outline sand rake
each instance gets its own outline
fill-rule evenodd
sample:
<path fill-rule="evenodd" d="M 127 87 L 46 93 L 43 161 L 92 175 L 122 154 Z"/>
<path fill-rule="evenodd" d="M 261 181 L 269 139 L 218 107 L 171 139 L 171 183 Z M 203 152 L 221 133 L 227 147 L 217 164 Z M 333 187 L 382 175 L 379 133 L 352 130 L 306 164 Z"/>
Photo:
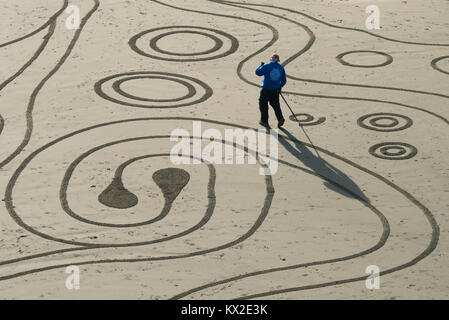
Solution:
<path fill-rule="evenodd" d="M 301 124 L 301 123 L 294 113 L 292 109 L 289 105 L 285 98 L 284 97 L 281 91 L 280 94 L 280 95 L 289 109 L 291 111 L 292 115 L 302 129 L 305 135 L 316 152 L 318 157 L 320 157 L 321 158 L 318 152 L 318 151 L 309 137 L 304 128 Z"/>

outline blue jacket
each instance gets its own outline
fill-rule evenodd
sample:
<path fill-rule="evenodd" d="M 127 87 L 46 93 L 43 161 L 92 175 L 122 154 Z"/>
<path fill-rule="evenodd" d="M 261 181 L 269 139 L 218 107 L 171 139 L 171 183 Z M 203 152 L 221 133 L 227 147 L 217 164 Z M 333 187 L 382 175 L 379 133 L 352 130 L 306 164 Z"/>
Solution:
<path fill-rule="evenodd" d="M 284 69 L 282 65 L 274 61 L 272 61 L 259 67 L 255 70 L 256 75 L 260 76 L 264 76 L 262 87 L 266 89 L 273 90 L 281 88 L 286 84 L 286 74 Z"/>

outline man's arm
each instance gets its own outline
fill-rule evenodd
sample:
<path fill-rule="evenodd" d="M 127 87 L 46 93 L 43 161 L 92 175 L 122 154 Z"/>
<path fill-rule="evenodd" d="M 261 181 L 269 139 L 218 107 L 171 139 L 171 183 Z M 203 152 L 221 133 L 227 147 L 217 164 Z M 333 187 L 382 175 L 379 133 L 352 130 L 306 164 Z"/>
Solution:
<path fill-rule="evenodd" d="M 264 75 L 266 70 L 266 65 L 264 64 L 260 64 L 262 65 L 258 67 L 255 72 L 256 74 L 256 75 L 260 76 Z"/>
<path fill-rule="evenodd" d="M 285 70 L 282 67 L 281 82 L 281 89 L 284 85 L 285 87 L 285 85 L 287 81 Z"/>

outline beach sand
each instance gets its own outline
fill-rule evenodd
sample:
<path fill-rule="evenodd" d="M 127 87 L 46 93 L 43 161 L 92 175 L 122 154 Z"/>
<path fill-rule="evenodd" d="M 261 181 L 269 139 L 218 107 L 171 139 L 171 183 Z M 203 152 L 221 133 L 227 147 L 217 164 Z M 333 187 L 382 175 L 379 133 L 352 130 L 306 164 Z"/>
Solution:
<path fill-rule="evenodd" d="M 449 1 L 279 0 L 217 1 L 195 0 L 146 1 L 102 0 L 38 1 L 19 0 L 0 3 L 0 182 L 2 204 L 0 208 L 0 299 L 9 299 L 383 299 L 448 299 L 449 199 L 448 140 L 449 74 Z M 280 104 L 287 122 L 280 131 L 272 108 L 269 121 L 275 132 L 268 136 L 263 130 L 259 134 L 278 148 L 278 168 L 269 175 L 260 175 L 261 163 L 249 163 L 248 150 L 244 152 L 244 164 L 236 164 L 236 156 L 227 164 L 203 162 L 174 164 L 169 154 L 177 142 L 170 138 L 175 128 L 195 137 L 195 126 L 220 132 L 225 141 L 226 129 L 260 129 L 258 102 L 261 80 L 254 72 L 263 60 L 266 64 L 274 52 L 279 54 L 288 76 L 283 96 L 302 126 L 298 125 L 283 99 Z M 368 5 L 379 7 L 380 29 L 367 29 Z M 79 290 L 66 288 L 68 265 L 79 269 Z M 379 288 L 370 289 L 372 269 L 380 271 Z M 225 144 L 216 143 L 226 159 Z M 77 29 L 75 16 L 79 9 L 80 19 Z"/>

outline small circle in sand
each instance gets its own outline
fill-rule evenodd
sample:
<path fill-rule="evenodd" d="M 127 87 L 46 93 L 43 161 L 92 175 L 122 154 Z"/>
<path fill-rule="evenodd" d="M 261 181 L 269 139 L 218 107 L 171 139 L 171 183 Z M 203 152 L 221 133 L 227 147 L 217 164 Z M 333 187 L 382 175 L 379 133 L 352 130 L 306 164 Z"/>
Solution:
<path fill-rule="evenodd" d="M 203 61 L 221 58 L 229 55 L 233 53 L 237 50 L 239 43 L 237 39 L 231 35 L 220 30 L 202 27 L 192 26 L 169 26 L 151 29 L 141 32 L 130 39 L 129 42 L 131 49 L 141 55 L 159 60 L 188 62 L 189 61 Z"/>
<path fill-rule="evenodd" d="M 213 91 L 207 84 L 197 79 L 183 75 L 163 72 L 130 72 L 110 76 L 100 80 L 95 85 L 95 90 L 97 94 L 107 100 L 123 105 L 145 108 L 173 108 L 192 105 L 205 101 L 212 95 Z M 168 95 L 175 95 L 171 99 Z"/>
<path fill-rule="evenodd" d="M 442 73 L 449 74 L 449 56 L 443 56 L 433 59 L 431 62 L 431 66 L 436 70 Z M 438 64 L 440 61 L 445 62 L 445 66 L 447 67 L 447 70 L 445 70 Z"/>
<path fill-rule="evenodd" d="M 357 122 L 360 127 L 371 130 L 386 132 L 390 132 L 404 130 L 412 126 L 413 122 L 409 117 L 403 115 L 392 113 L 375 113 L 371 114 L 368 114 L 359 118 Z"/>
<path fill-rule="evenodd" d="M 417 149 L 413 146 L 409 144 L 400 142 L 384 142 L 372 146 L 369 150 L 369 153 L 376 157 L 383 159 L 394 160 L 403 160 L 413 158 L 417 153 Z"/>
<path fill-rule="evenodd" d="M 300 125 L 309 126 L 322 124 L 327 119 L 324 117 L 319 117 L 319 118 L 315 120 L 314 116 L 311 115 L 306 113 L 296 113 L 298 114 L 290 115 L 289 118 L 292 121 L 298 122 Z"/>
<path fill-rule="evenodd" d="M 391 64 L 393 61 L 393 57 L 386 53 L 378 51 L 366 50 L 357 50 L 353 51 L 350 51 L 339 54 L 336 58 L 340 63 L 346 66 L 357 67 L 368 68 L 372 68 L 385 66 Z M 358 54 L 358 61 L 365 61 L 367 57 L 370 61 L 372 56 L 380 56 L 386 59 L 384 62 L 374 63 L 361 64 L 351 63 L 345 60 L 344 57 L 348 55 L 352 55 L 354 54 Z"/>

